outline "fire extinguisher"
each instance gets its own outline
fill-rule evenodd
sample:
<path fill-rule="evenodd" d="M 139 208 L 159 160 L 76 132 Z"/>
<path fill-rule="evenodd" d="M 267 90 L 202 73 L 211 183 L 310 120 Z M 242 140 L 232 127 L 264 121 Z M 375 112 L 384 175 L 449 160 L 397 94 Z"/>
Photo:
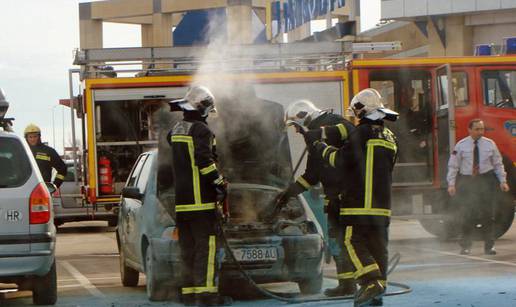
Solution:
<path fill-rule="evenodd" d="M 114 194 L 113 172 L 112 171 L 111 162 L 107 157 L 103 156 L 102 155 L 99 159 L 98 165 L 99 169 L 99 186 L 100 194 Z"/>

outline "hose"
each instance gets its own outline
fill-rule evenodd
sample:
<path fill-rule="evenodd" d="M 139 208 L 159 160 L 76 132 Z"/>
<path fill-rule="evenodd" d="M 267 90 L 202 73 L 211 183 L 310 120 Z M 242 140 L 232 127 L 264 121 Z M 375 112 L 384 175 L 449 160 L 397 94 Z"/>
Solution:
<path fill-rule="evenodd" d="M 292 296 L 292 293 L 280 293 L 267 290 L 259 286 L 249 275 L 236 258 L 227 240 L 223 226 L 223 220 L 221 216 L 217 215 L 218 219 L 219 236 L 221 239 L 224 246 L 230 257 L 231 262 L 236 266 L 238 271 L 243 275 L 250 285 L 263 295 L 269 298 L 289 303 L 300 303 L 313 302 L 326 301 L 347 300 L 354 299 L 354 295 L 334 297 L 300 298 L 292 298 L 286 296 Z M 388 285 L 400 288 L 403 290 L 385 293 L 384 296 L 391 296 L 409 293 L 413 290 L 409 286 L 401 283 L 393 282 L 388 282 Z M 401 255 L 397 252 L 389 261 L 389 267 L 387 274 L 388 275 L 393 271 L 400 261 Z"/>

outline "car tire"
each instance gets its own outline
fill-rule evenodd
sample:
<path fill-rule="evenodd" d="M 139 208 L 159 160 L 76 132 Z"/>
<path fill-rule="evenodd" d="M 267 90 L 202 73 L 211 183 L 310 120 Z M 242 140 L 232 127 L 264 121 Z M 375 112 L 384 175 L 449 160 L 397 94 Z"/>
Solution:
<path fill-rule="evenodd" d="M 147 295 L 150 301 L 162 301 L 168 299 L 168 292 L 166 288 L 162 287 L 161 282 L 157 277 L 159 268 L 156 266 L 156 262 L 153 256 L 152 251 L 152 247 L 148 246 L 145 252 L 145 265 L 146 285 L 146 289 Z"/>
<path fill-rule="evenodd" d="M 126 265 L 125 260 L 124 252 L 123 251 L 123 247 L 120 247 L 120 254 L 119 258 L 120 268 L 121 281 L 124 287 L 136 287 L 138 284 L 139 276 L 139 272 L 136 270 Z"/>
<path fill-rule="evenodd" d="M 321 272 L 317 277 L 313 278 L 305 279 L 298 282 L 298 285 L 302 294 L 317 294 L 321 292 L 323 281 L 323 276 Z"/>
<path fill-rule="evenodd" d="M 57 284 L 56 265 L 54 260 L 49 272 L 45 275 L 40 277 L 36 277 L 33 281 L 32 292 L 33 290 L 33 304 L 38 305 L 54 305 L 57 300 Z"/>

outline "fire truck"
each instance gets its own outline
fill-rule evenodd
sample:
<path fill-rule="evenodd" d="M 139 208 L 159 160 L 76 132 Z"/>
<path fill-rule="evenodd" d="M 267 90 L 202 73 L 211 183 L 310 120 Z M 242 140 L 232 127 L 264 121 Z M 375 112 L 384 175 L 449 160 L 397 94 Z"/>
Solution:
<path fill-rule="evenodd" d="M 456 141 L 467 135 L 468 120 L 481 117 L 486 126 L 486 136 L 494 140 L 502 153 L 512 193 L 495 193 L 499 203 L 496 221 L 496 233 L 499 237 L 509 229 L 514 217 L 515 166 L 516 156 L 516 56 L 487 56 L 463 57 L 355 59 L 357 53 L 394 50 L 400 47 L 395 43 L 377 43 L 373 45 L 343 42 L 301 42 L 288 44 L 241 46 L 226 46 L 213 51 L 208 47 L 172 47 L 100 49 L 78 50 L 75 55 L 75 63 L 82 69 L 69 72 L 79 74 L 82 86 L 80 97 L 74 97 L 78 104 L 69 104 L 80 120 L 82 135 L 83 177 L 80 183 L 83 193 L 84 205 L 97 209 L 103 207 L 116 211 L 121 190 L 138 155 L 157 146 L 160 134 L 158 120 L 160 112 L 167 108 L 169 101 L 183 96 L 191 83 L 203 83 L 221 97 L 228 91 L 241 91 L 285 107 L 296 99 L 310 99 L 320 107 L 345 115 L 351 97 L 363 88 L 374 87 L 382 94 L 386 106 L 400 112 L 400 120 L 389 125 L 400 140 L 398 162 L 394 169 L 393 213 L 394 217 L 418 219 L 427 231 L 442 238 L 451 238 L 457 235 L 459 219 L 457 208 L 449 201 L 446 191 L 446 173 L 449 154 Z M 304 142 L 294 131 L 288 131 L 291 161 L 303 161 Z M 309 193 L 315 203 L 320 198 L 316 189 Z M 407 120 L 410 112 L 419 114 L 417 120 Z"/>

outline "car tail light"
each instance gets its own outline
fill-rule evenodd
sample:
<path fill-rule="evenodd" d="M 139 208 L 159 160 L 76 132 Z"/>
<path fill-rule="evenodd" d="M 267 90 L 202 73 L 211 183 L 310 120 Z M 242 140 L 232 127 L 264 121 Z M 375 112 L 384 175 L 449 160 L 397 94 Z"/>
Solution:
<path fill-rule="evenodd" d="M 50 195 L 46 187 L 43 183 L 39 183 L 32 192 L 30 196 L 29 204 L 30 220 L 30 224 L 43 224 L 47 223 L 50 219 Z"/>

